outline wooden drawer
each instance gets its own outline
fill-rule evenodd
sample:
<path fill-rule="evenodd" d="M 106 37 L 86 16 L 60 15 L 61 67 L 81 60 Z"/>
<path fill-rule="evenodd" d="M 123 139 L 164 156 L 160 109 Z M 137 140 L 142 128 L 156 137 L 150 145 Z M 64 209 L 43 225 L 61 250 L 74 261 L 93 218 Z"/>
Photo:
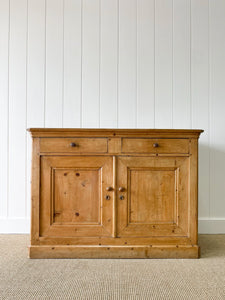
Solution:
<path fill-rule="evenodd" d="M 81 153 L 79 152 L 88 153 L 90 152 L 95 153 L 107 153 L 107 139 L 105 138 L 79 138 L 73 137 L 75 138 L 41 138 L 40 141 L 40 152 L 53 152 L 57 153 L 62 152 Z"/>
<path fill-rule="evenodd" d="M 137 138 L 123 138 L 122 143 L 122 152 L 131 153 L 180 153 L 184 154 L 189 152 L 189 139 L 159 139 Z"/>

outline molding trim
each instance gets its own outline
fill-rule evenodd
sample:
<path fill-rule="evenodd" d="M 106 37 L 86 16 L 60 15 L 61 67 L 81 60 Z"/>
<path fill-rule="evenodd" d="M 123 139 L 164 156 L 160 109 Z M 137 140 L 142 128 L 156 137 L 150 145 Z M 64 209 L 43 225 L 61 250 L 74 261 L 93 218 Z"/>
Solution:
<path fill-rule="evenodd" d="M 198 230 L 199 234 L 225 234 L 225 218 L 199 218 L 198 225 Z"/>
<path fill-rule="evenodd" d="M 0 216 L 0 233 L 7 234 L 29 234 L 30 232 L 30 221 L 29 219 L 21 218 L 1 218 Z M 211 219 L 203 218 L 199 218 L 198 224 L 199 228 L 199 234 L 225 234 L 225 218 L 215 218 Z"/>
<path fill-rule="evenodd" d="M 0 233 L 7 234 L 26 234 L 30 233 L 30 220 L 25 218 L 4 218 L 0 217 Z"/>

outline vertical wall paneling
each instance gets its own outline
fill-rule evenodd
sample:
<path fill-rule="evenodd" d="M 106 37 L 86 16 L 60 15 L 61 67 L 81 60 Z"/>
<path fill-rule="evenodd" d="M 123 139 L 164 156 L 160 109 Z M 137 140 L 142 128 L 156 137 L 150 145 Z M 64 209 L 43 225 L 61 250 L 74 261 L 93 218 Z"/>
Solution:
<path fill-rule="evenodd" d="M 138 0 L 137 3 L 137 128 L 154 128 L 154 62 L 154 28 L 155 17 L 154 14 L 154 0 Z"/>
<path fill-rule="evenodd" d="M 45 120 L 45 127 L 62 127 L 63 119 L 62 121 L 63 112 L 62 114 L 63 102 L 63 75 L 64 71 L 63 60 L 63 24 L 64 4 L 64 0 L 47 0 L 46 3 L 46 85 Z"/>
<path fill-rule="evenodd" d="M 136 121 L 137 85 L 137 18 L 137 0 L 120 0 L 119 3 L 119 57 L 118 84 L 119 82 L 118 91 L 118 126 L 122 128 L 133 128 L 137 125 Z"/>
<path fill-rule="evenodd" d="M 25 218 L 26 203 L 25 199 L 26 191 L 26 58 L 27 36 L 27 0 L 10 0 L 10 32 L 9 53 L 10 57 L 9 66 L 9 153 L 8 151 L 9 159 L 9 177 L 8 214 L 10 218 Z"/>
<path fill-rule="evenodd" d="M 28 20 L 27 59 L 27 127 L 40 127 L 44 126 L 44 118 L 45 84 L 45 0 L 29 0 L 28 5 Z"/>
<path fill-rule="evenodd" d="M 44 127 L 44 119 L 45 97 L 45 0 L 29 0 L 28 5 L 27 39 L 27 127 Z M 30 135 L 31 134 L 27 133 L 27 207 L 26 212 L 28 218 L 30 215 L 30 192 L 31 170 L 31 140 Z"/>
<path fill-rule="evenodd" d="M 118 59 L 118 0 L 105 0 L 101 2 L 101 30 L 100 41 L 101 39 L 100 50 L 101 55 L 100 58 L 100 127 L 108 128 L 111 127 L 117 127 L 117 94 L 118 90 L 117 83 Z"/>
<path fill-rule="evenodd" d="M 202 0 L 192 0 L 191 3 L 191 83 L 192 127 L 195 128 L 202 128 L 206 131 L 201 135 L 199 151 L 199 217 L 209 217 L 210 211 L 209 194 L 210 196 L 210 186 L 209 182 L 211 170 L 209 168 L 209 152 L 210 154 L 209 135 L 209 49 L 209 5 L 208 1 Z"/>
<path fill-rule="evenodd" d="M 8 185 L 8 62 L 9 54 L 8 50 L 9 30 L 9 0 L 2 0 L 0 3 L 0 217 L 6 217 L 7 215 Z"/>
<path fill-rule="evenodd" d="M 190 33 L 190 0 L 173 0 L 173 128 L 191 128 L 191 114 L 190 110 L 191 106 L 190 95 Z"/>
<path fill-rule="evenodd" d="M 173 58 L 173 15 L 173 0 L 156 0 L 155 3 L 155 128 L 172 128 L 173 118 L 172 113 L 173 102 L 172 104 L 173 97 L 172 92 Z"/>
<path fill-rule="evenodd" d="M 199 152 L 199 230 L 204 233 L 225 233 L 224 171 L 225 167 L 225 120 L 224 116 L 225 104 L 225 0 L 0 0 L 0 232 L 9 233 L 29 232 L 30 202 L 31 140 L 26 131 L 26 127 L 49 127 L 168 128 L 201 128 L 205 130 L 200 139 Z"/>
<path fill-rule="evenodd" d="M 216 0 L 214 1 L 210 1 L 210 70 L 211 74 L 210 79 L 210 86 L 211 90 L 210 97 L 211 102 L 210 109 L 210 123 L 212 139 L 211 148 L 212 156 L 210 160 L 210 171 L 213 170 L 210 184 L 210 188 L 212 192 L 210 200 L 210 217 L 215 218 L 223 218 L 225 221 L 225 203 L 224 199 L 225 191 L 225 178 L 224 174 L 225 166 L 225 134 L 224 136 L 225 120 L 224 116 L 225 108 L 225 31 L 225 0 Z"/>
<path fill-rule="evenodd" d="M 82 40 L 82 127 L 99 127 L 99 105 L 100 101 L 99 96 L 99 87 L 100 83 L 99 81 L 100 75 L 99 71 L 100 69 L 99 65 L 100 59 L 100 0 L 83 0 L 82 27 L 82 31 L 83 35 Z"/>
<path fill-rule="evenodd" d="M 81 94 L 81 12 L 82 14 L 81 8 L 82 4 L 81 3 L 82 0 L 65 0 L 64 13 L 64 77 L 63 81 L 64 85 L 63 108 L 63 127 L 80 127 L 80 116 Z"/>

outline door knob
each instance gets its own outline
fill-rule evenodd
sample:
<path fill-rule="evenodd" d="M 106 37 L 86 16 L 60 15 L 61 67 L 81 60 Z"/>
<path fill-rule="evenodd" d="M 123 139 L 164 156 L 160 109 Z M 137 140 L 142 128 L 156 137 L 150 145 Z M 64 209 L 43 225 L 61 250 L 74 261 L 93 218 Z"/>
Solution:
<path fill-rule="evenodd" d="M 73 142 L 69 145 L 72 147 L 76 147 L 77 145 L 77 144 Z"/>
<path fill-rule="evenodd" d="M 106 191 L 112 191 L 113 189 L 113 187 L 109 186 L 110 187 L 106 187 Z"/>
<path fill-rule="evenodd" d="M 123 187 L 119 187 L 118 191 L 119 189 L 119 192 L 124 192 L 125 190 L 125 188 Z"/>
<path fill-rule="evenodd" d="M 159 147 L 159 144 L 158 143 L 154 143 L 153 146 L 155 148 Z"/>

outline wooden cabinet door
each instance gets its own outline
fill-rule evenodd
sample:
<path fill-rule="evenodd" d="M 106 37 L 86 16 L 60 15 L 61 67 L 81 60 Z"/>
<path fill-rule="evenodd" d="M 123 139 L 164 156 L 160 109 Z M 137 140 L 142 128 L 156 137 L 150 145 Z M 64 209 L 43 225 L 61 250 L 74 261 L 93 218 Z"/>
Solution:
<path fill-rule="evenodd" d="M 188 229 L 190 200 L 188 191 L 189 187 L 189 157 L 185 157 L 122 157 L 118 158 L 117 187 L 123 187 L 123 192 L 118 191 L 117 202 L 117 237 L 188 237 Z"/>
<path fill-rule="evenodd" d="M 110 191 L 106 191 L 106 186 L 113 186 L 113 166 L 112 157 L 90 156 L 41 156 L 41 179 L 40 212 L 40 236 L 57 237 L 85 237 L 108 236 L 112 236 L 113 210 L 114 193 Z"/>

